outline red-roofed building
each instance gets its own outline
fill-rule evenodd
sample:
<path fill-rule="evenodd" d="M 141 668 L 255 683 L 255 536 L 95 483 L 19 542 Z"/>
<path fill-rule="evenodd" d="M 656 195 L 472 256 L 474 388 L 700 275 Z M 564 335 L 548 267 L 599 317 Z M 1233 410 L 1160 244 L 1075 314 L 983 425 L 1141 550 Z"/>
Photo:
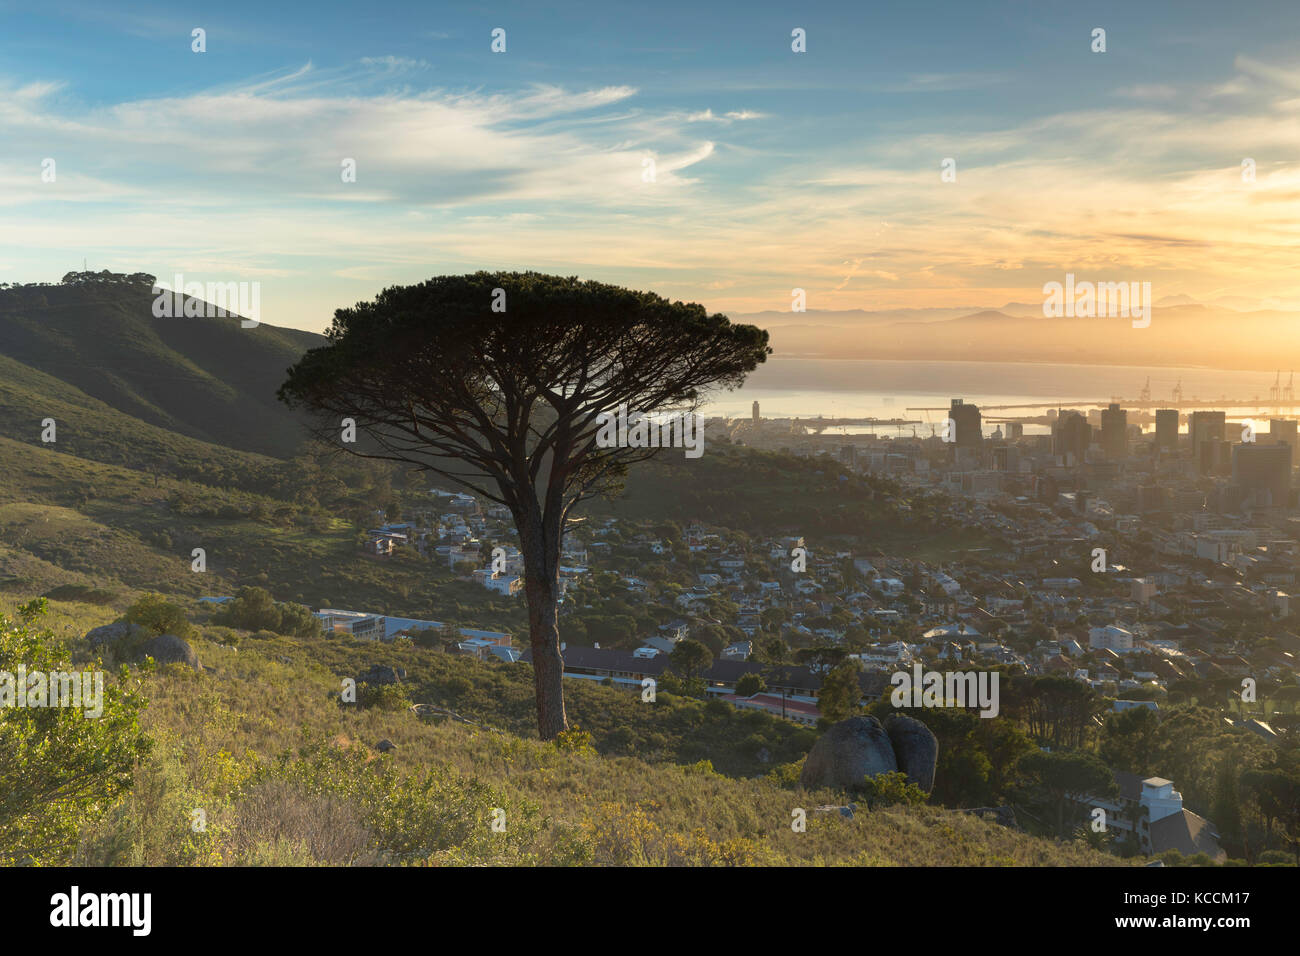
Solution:
<path fill-rule="evenodd" d="M 761 710 L 770 714 L 809 726 L 815 725 L 822 715 L 816 705 L 805 701 L 768 693 L 759 693 L 747 698 L 733 694 L 719 695 L 739 709 Z"/>

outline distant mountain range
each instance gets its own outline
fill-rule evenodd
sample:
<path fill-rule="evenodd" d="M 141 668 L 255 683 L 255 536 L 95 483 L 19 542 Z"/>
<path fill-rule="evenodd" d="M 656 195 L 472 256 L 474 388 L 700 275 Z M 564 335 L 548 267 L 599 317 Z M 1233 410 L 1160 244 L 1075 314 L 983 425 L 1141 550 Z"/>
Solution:
<path fill-rule="evenodd" d="M 1134 328 L 1131 318 L 1044 318 L 1042 303 L 1008 303 L 998 308 L 932 308 L 918 309 L 735 313 L 730 318 L 768 328 L 776 357 L 893 359 L 898 360 L 1026 362 L 1153 366 L 1201 366 L 1214 368 L 1274 370 L 1300 367 L 1300 312 L 1268 308 L 1244 309 L 1253 302 L 1234 296 L 1206 305 L 1180 295 L 1157 299 L 1148 328 Z"/>
<path fill-rule="evenodd" d="M 727 313 L 731 318 L 755 324 L 786 324 L 797 315 L 824 325 L 845 325 L 943 321 L 984 312 L 995 312 L 1010 316 L 1039 317 L 1043 316 L 1043 302 L 1008 302 L 999 306 L 990 304 L 947 307 L 909 308 L 874 310 L 857 309 L 839 310 L 810 309 L 802 313 L 772 310 L 750 313 Z M 1186 295 L 1171 295 L 1155 299 L 1156 308 L 1190 305 L 1231 312 L 1290 311 L 1280 303 L 1239 296 L 1226 296 L 1207 301 L 1200 301 Z"/>

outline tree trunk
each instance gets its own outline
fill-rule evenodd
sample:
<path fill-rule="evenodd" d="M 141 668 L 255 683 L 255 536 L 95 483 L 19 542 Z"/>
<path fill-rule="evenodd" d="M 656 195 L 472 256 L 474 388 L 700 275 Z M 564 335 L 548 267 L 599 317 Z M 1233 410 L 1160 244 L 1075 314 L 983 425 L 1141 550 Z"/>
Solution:
<path fill-rule="evenodd" d="M 563 664 L 560 649 L 558 625 L 558 541 L 555 547 L 557 561 L 545 561 L 546 548 L 540 542 L 522 542 L 525 568 L 525 593 L 527 601 L 539 734 L 543 740 L 552 740 L 568 727 L 563 694 Z"/>

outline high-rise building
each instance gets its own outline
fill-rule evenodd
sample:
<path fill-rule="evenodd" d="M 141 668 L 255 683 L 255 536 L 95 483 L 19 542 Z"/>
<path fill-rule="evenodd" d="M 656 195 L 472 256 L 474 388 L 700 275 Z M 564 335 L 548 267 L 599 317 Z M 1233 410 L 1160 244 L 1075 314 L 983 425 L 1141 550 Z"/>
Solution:
<path fill-rule="evenodd" d="M 1223 442 L 1225 437 L 1225 428 L 1226 414 L 1221 411 L 1193 411 L 1189 417 L 1189 438 L 1193 460 L 1197 462 L 1202 474 L 1210 474 L 1213 470 L 1207 470 L 1204 463 L 1208 460 L 1202 446 L 1208 442 Z"/>
<path fill-rule="evenodd" d="M 963 399 L 953 398 L 950 405 L 949 417 L 952 421 L 953 433 L 950 437 L 955 448 L 969 448 L 978 449 L 982 442 L 982 417 L 977 405 L 963 403 Z"/>
<path fill-rule="evenodd" d="M 1165 448 L 1172 452 L 1177 450 L 1178 445 L 1179 413 L 1178 409 L 1157 409 L 1155 415 L 1156 428 L 1155 433 L 1155 445 L 1157 452 Z"/>
<path fill-rule="evenodd" d="M 1117 403 L 1111 403 L 1101 414 L 1101 443 L 1103 452 L 1108 459 L 1119 459 L 1127 456 L 1127 412 Z"/>
<path fill-rule="evenodd" d="M 1083 465 L 1092 437 L 1092 429 L 1085 417 L 1075 411 L 1064 411 L 1058 417 L 1053 427 L 1053 454 L 1062 457 L 1073 455 L 1073 462 L 1066 462 L 1075 465 Z"/>
<path fill-rule="evenodd" d="M 1019 471 L 1020 463 L 1019 449 L 1014 445 L 1002 444 L 993 448 L 993 456 L 994 470 L 1015 473 Z"/>
<path fill-rule="evenodd" d="M 1275 442 L 1279 441 L 1288 445 L 1292 450 L 1292 458 L 1293 462 L 1297 460 L 1297 456 L 1300 452 L 1300 434 L 1298 434 L 1298 424 L 1296 420 L 1288 419 L 1270 419 L 1270 439 Z"/>
<path fill-rule="evenodd" d="M 1014 441 L 1022 439 L 1024 435 L 1023 429 L 1024 429 L 1023 423 L 1015 422 L 1006 423 L 1006 438 L 1010 441 Z"/>
<path fill-rule="evenodd" d="M 1254 442 L 1234 446 L 1232 456 L 1232 481 L 1254 495 L 1256 505 L 1286 508 L 1289 496 L 1292 455 L 1292 448 L 1285 443 L 1265 444 Z"/>
<path fill-rule="evenodd" d="M 759 403 L 756 399 L 752 404 L 752 420 L 755 425 L 759 424 L 761 420 L 759 407 Z"/>
<path fill-rule="evenodd" d="M 1198 471 L 1203 475 L 1210 476 L 1226 476 L 1230 474 L 1232 469 L 1232 450 L 1233 446 L 1230 442 L 1209 438 L 1201 441 L 1199 445 L 1199 454 L 1197 460 Z"/>

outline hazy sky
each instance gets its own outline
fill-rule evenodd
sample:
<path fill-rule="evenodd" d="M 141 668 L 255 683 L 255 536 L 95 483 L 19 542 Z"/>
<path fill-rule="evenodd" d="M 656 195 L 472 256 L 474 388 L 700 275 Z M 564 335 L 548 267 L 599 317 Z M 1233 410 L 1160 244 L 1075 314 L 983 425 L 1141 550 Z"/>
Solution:
<path fill-rule="evenodd" d="M 336 308 L 374 295 L 382 286 L 475 269 L 535 269 L 617 282 L 731 311 L 788 310 L 792 287 L 806 288 L 809 308 L 875 308 L 1041 301 L 1043 282 L 1064 277 L 1152 282 L 1153 295 L 1242 296 L 1300 306 L 1300 3 L 1175 2 L 621 3 L 565 4 L 562 14 L 535 3 L 315 3 L 125 4 L 0 2 L 0 281 L 54 281 L 87 258 L 91 267 L 215 281 L 261 281 L 263 321 L 321 330 Z M 806 30 L 807 53 L 791 52 L 792 29 Z M 193 28 L 206 29 L 206 53 L 191 52 Z M 1106 29 L 1106 53 L 1091 52 L 1093 28 Z M 506 52 L 491 52 L 493 28 L 506 30 Z M 941 162 L 956 159 L 956 182 L 941 182 Z M 342 160 L 356 160 L 356 182 L 341 181 Z M 1256 182 L 1242 182 L 1242 159 L 1256 161 Z M 41 181 L 44 159 L 55 159 L 55 182 Z"/>

